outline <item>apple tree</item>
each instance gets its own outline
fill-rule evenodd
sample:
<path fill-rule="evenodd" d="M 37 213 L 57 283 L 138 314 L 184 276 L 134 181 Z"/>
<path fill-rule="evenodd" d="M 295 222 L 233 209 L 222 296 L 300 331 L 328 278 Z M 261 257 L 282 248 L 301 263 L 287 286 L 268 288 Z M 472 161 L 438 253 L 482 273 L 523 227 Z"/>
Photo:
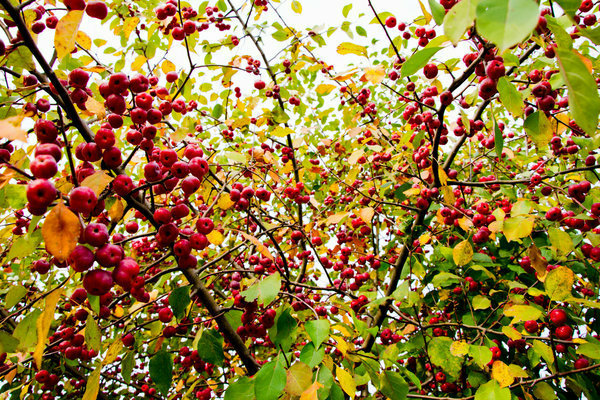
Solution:
<path fill-rule="evenodd" d="M 119 0 L 0 0 L 0 391 L 6 399 L 221 399 L 232 400 L 321 399 L 594 399 L 600 391 L 600 197 L 598 153 L 600 10 L 593 0 L 460 0 L 331 2 L 264 0 L 245 1 Z M 315 26 L 316 15 L 329 23 Z"/>

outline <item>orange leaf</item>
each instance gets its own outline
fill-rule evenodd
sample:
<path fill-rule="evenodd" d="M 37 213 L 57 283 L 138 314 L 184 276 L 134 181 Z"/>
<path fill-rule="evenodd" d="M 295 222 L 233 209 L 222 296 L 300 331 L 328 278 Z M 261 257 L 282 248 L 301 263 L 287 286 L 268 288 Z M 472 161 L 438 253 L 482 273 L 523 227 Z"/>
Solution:
<path fill-rule="evenodd" d="M 256 246 L 257 250 L 264 256 L 270 259 L 270 260 L 274 260 L 274 258 L 266 246 L 255 237 L 244 232 L 240 231 L 241 234 L 244 238 L 245 239 L 249 241 Z"/>
<path fill-rule="evenodd" d="M 106 111 L 103 105 L 92 97 L 90 95 L 85 102 L 86 110 L 95 115 L 98 119 L 102 119 L 106 116 Z"/>
<path fill-rule="evenodd" d="M 375 210 L 371 207 L 368 207 L 360 209 L 359 214 L 360 217 L 366 224 L 370 224 L 373 217 L 375 213 Z"/>
<path fill-rule="evenodd" d="M 4 138 L 10 140 L 17 140 L 23 142 L 27 142 L 27 133 L 20 126 L 24 116 L 15 116 L 0 121 L 0 138 Z"/>
<path fill-rule="evenodd" d="M 81 227 L 78 217 L 64 205 L 61 200 L 58 205 L 53 208 L 48 215 L 42 227 L 42 235 L 44 239 L 47 251 L 61 262 L 65 261 L 76 246 L 80 235 Z"/>
<path fill-rule="evenodd" d="M 300 396 L 300 400 L 318 400 L 317 392 L 317 390 L 324 386 L 317 381 L 314 381 L 312 385 L 307 388 Z"/>
<path fill-rule="evenodd" d="M 373 84 L 378 84 L 384 79 L 385 75 L 385 71 L 383 67 L 381 66 L 377 66 L 373 67 L 368 67 L 364 69 L 365 73 L 363 77 L 364 79 L 365 80 Z"/>
<path fill-rule="evenodd" d="M 89 187 L 95 192 L 98 197 L 113 179 L 112 177 L 111 177 L 103 171 L 100 170 L 87 177 L 81 182 L 81 186 Z"/>

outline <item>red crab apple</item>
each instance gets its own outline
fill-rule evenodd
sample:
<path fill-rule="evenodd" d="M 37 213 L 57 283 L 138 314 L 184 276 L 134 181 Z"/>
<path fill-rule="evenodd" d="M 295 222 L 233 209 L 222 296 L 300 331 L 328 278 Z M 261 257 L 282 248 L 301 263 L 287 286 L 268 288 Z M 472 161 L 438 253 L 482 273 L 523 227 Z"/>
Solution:
<path fill-rule="evenodd" d="M 97 296 L 101 296 L 109 292 L 113 285 L 113 280 L 110 272 L 100 269 L 94 269 L 94 270 L 87 272 L 83 280 L 83 285 L 87 292 L 93 295 Z"/>
<path fill-rule="evenodd" d="M 97 195 L 90 187 L 81 186 L 72 190 L 72 191 L 69 197 L 70 203 L 69 202 L 70 207 L 73 211 L 82 213 L 83 214 L 89 214 L 93 211 L 96 206 L 97 202 Z"/>
<path fill-rule="evenodd" d="M 58 171 L 58 166 L 56 161 L 52 155 L 48 155 L 40 154 L 31 162 L 30 167 L 32 173 L 36 178 L 41 179 L 48 179 L 54 176 Z"/>
<path fill-rule="evenodd" d="M 27 188 L 26 195 L 27 199 L 32 206 L 36 208 L 45 208 L 49 206 L 56 198 L 57 193 L 55 188 L 53 184 L 49 181 L 45 179 L 37 179 L 28 183 Z"/>
<path fill-rule="evenodd" d="M 555 309 L 550 312 L 549 317 L 549 318 L 553 325 L 557 326 L 561 326 L 565 324 L 567 320 L 567 315 L 565 311 L 561 309 Z"/>
<path fill-rule="evenodd" d="M 108 13 L 108 8 L 106 4 L 102 1 L 96 0 L 89 0 L 85 11 L 90 17 L 95 18 L 102 20 L 107 17 Z"/>

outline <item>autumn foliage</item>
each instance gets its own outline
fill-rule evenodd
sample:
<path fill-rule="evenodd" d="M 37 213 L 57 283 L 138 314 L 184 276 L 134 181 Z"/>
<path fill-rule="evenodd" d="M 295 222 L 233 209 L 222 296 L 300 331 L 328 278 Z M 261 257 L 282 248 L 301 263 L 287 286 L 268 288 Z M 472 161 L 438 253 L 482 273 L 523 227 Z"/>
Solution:
<path fill-rule="evenodd" d="M 600 194 L 598 167 L 600 97 L 598 93 L 599 6 L 590 0 L 441 0 L 390 2 L 368 0 L 333 6 L 330 26 L 312 26 L 309 0 L 130 1 L 126 0 L 0 0 L 0 221 L 0 391 L 6 399 L 220 399 L 231 400 L 446 399 L 598 399 L 600 356 Z M 416 18 L 405 18 L 408 9 L 419 10 Z"/>

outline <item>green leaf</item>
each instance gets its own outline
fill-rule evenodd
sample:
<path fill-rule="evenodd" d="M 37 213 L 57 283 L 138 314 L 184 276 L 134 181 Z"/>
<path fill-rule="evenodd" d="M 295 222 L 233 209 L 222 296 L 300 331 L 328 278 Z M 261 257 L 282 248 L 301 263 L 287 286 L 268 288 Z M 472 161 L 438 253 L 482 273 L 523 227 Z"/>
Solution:
<path fill-rule="evenodd" d="M 184 286 L 176 288 L 172 291 L 168 298 L 169 304 L 176 318 L 180 319 L 184 317 L 187 306 L 191 303 L 190 294 L 190 286 Z"/>
<path fill-rule="evenodd" d="M 213 118 L 217 119 L 221 117 L 223 113 L 223 106 L 220 104 L 216 104 L 213 109 L 211 113 L 211 114 L 213 117 Z"/>
<path fill-rule="evenodd" d="M 445 15 L 445 10 L 444 8 L 438 1 L 434 0 L 428 0 L 428 3 L 434 20 L 437 25 L 441 25 L 443 23 Z"/>
<path fill-rule="evenodd" d="M 277 357 L 276 359 L 269 362 L 262 366 L 262 367 L 256 375 L 254 382 L 254 393 L 257 400 L 276 400 L 279 396 L 285 387 L 287 379 L 286 372 L 280 357 Z"/>
<path fill-rule="evenodd" d="M 551 125 L 548 119 L 543 112 L 537 111 L 527 117 L 524 123 L 524 127 L 528 135 L 538 149 L 545 150 L 552 137 L 553 134 Z"/>
<path fill-rule="evenodd" d="M 14 330 L 12 336 L 19 340 L 18 350 L 27 350 L 37 344 L 37 332 L 36 323 L 42 312 L 41 310 L 35 309 L 28 313 L 18 324 Z"/>
<path fill-rule="evenodd" d="M 506 109 L 515 117 L 519 117 L 523 115 L 523 101 L 521 93 L 517 89 L 506 77 L 502 77 L 498 80 L 497 87 L 499 94 L 500 100 Z"/>
<path fill-rule="evenodd" d="M 503 226 L 503 232 L 508 242 L 513 241 L 529 236 L 531 233 L 533 228 L 534 222 L 533 218 L 525 216 L 519 216 L 508 218 L 504 221 Z"/>
<path fill-rule="evenodd" d="M 269 335 L 274 343 L 281 346 L 284 351 L 288 351 L 291 346 L 295 341 L 297 326 L 297 321 L 292 317 L 290 312 L 290 308 L 285 308 L 277 317 L 274 328 L 275 334 L 272 336 L 270 331 Z"/>
<path fill-rule="evenodd" d="M 469 355 L 473 357 L 473 359 L 477 365 L 481 368 L 483 368 L 492 360 L 493 354 L 490 349 L 486 346 L 471 345 L 469 349 Z"/>
<path fill-rule="evenodd" d="M 403 400 L 407 398 L 409 387 L 407 383 L 401 375 L 397 372 L 385 370 L 381 378 L 381 392 L 391 400 Z"/>
<path fill-rule="evenodd" d="M 434 337 L 429 344 L 429 353 L 432 363 L 441 367 L 445 372 L 454 377 L 457 377 L 460 372 L 463 360 L 464 357 L 459 357 L 455 356 L 450 353 L 450 347 L 453 342 L 450 338 L 444 337 Z"/>
<path fill-rule="evenodd" d="M 131 351 L 128 351 L 122 360 L 121 367 L 121 375 L 124 381 L 128 384 L 131 380 L 131 376 L 133 369 L 135 365 L 135 352 Z"/>
<path fill-rule="evenodd" d="M 235 382 L 229 384 L 225 392 L 224 400 L 252 400 L 255 398 L 254 394 L 255 382 L 246 376 L 242 376 Z"/>
<path fill-rule="evenodd" d="M 556 1 L 565 12 L 565 13 L 571 17 L 573 17 L 578 10 L 578 9 L 581 4 L 581 0 L 556 0 Z"/>
<path fill-rule="evenodd" d="M 546 382 L 538 382 L 533 389 L 533 393 L 537 399 L 542 400 L 556 400 L 557 398 L 556 392 L 554 388 Z"/>
<path fill-rule="evenodd" d="M 477 390 L 475 396 L 475 400 L 511 400 L 511 393 L 509 388 L 501 388 L 496 380 L 491 380 L 486 383 L 481 385 Z"/>
<path fill-rule="evenodd" d="M 402 65 L 401 70 L 401 77 L 403 78 L 414 74 L 425 66 L 428 62 L 442 47 L 430 47 L 419 51 L 412 56 Z"/>
<path fill-rule="evenodd" d="M 552 348 L 539 340 L 534 340 L 532 344 L 533 351 L 538 355 L 542 357 L 550 367 L 551 369 L 555 368 L 553 366 L 554 360 L 553 355 Z"/>
<path fill-rule="evenodd" d="M 94 350 L 99 351 L 101 346 L 101 333 L 97 323 L 92 314 L 88 314 L 86 322 L 85 337 L 85 341 L 88 346 L 89 347 Z"/>
<path fill-rule="evenodd" d="M 164 350 L 160 350 L 150 359 L 149 366 L 150 377 L 161 393 L 166 396 L 171 386 L 173 370 L 173 363 L 172 356 Z"/>
<path fill-rule="evenodd" d="M 222 366 L 224 358 L 223 345 L 224 340 L 220 333 L 216 329 L 204 330 L 198 342 L 197 348 L 199 357 L 206 362 L 220 366 Z"/>
<path fill-rule="evenodd" d="M 551 30 L 555 37 L 556 42 L 559 47 L 565 49 L 571 49 L 573 45 L 573 40 L 564 27 L 560 25 L 558 20 L 550 15 L 546 15 L 545 18 L 546 19 L 548 28 Z M 569 24 L 570 26 L 570 21 L 567 21 Z"/>
<path fill-rule="evenodd" d="M 562 77 L 568 89 L 568 99 L 570 111 L 573 118 L 579 127 L 592 136 L 595 136 L 597 123 L 600 112 L 600 99 L 595 79 L 589 71 L 577 52 L 558 48 L 556 52 Z"/>
<path fill-rule="evenodd" d="M 35 253 L 38 246 L 43 240 L 40 229 L 30 235 L 18 237 L 12 245 L 9 252 L 7 257 L 8 259 L 19 258 L 23 258 L 31 255 Z"/>
<path fill-rule="evenodd" d="M 600 343 L 594 343 L 588 342 L 579 345 L 576 352 L 578 354 L 580 354 L 593 359 L 600 359 Z"/>
<path fill-rule="evenodd" d="M 551 300 L 556 301 L 562 301 L 569 297 L 570 297 L 575 281 L 575 276 L 573 272 L 569 267 L 560 266 L 550 271 L 549 271 L 544 282 L 546 291 Z"/>
<path fill-rule="evenodd" d="M 328 320 L 322 319 L 312 320 L 306 323 L 305 326 L 306 331 L 315 347 L 317 348 L 326 340 L 329 335 L 330 329 L 330 324 Z"/>
<path fill-rule="evenodd" d="M 30 71 L 36 68 L 31 51 L 26 46 L 22 45 L 13 49 L 7 56 L 6 61 L 4 64 L 16 73 L 20 73 L 24 70 Z"/>
<path fill-rule="evenodd" d="M 367 37 L 367 33 L 365 29 L 364 28 L 360 26 L 356 26 L 356 28 L 355 28 L 358 35 L 365 37 Z"/>
<path fill-rule="evenodd" d="M 5 308 L 9 309 L 16 305 L 27 293 L 29 291 L 23 286 L 19 285 L 15 285 L 10 287 L 5 297 Z"/>
<path fill-rule="evenodd" d="M 285 388 L 285 392 L 293 396 L 299 396 L 311 385 L 312 381 L 312 368 L 305 364 L 301 362 L 295 362 L 286 372 L 287 377 L 286 382 Z"/>
<path fill-rule="evenodd" d="M 551 245 L 558 251 L 560 255 L 566 255 L 574 250 L 574 245 L 570 235 L 564 231 L 560 229 L 556 228 L 549 228 L 548 232 Z"/>
<path fill-rule="evenodd" d="M 279 124 L 283 124 L 289 121 L 290 117 L 286 114 L 284 110 L 278 107 L 272 111 L 272 117 L 274 121 L 275 122 Z"/>
<path fill-rule="evenodd" d="M 19 340 L 13 336 L 6 332 L 0 330 L 0 353 L 14 353 L 19 345 Z"/>
<path fill-rule="evenodd" d="M 281 276 L 277 272 L 254 284 L 241 293 L 247 301 L 251 302 L 258 299 L 260 303 L 266 306 L 272 302 L 278 295 L 281 285 Z"/>
<path fill-rule="evenodd" d="M 380 18 L 374 17 L 370 22 L 370 24 L 379 24 L 379 20 L 381 20 L 383 23 L 389 16 L 393 16 L 393 14 L 389 12 L 382 12 L 377 14 L 377 16 Z"/>
<path fill-rule="evenodd" d="M 460 277 L 454 274 L 447 272 L 441 272 L 434 277 L 431 283 L 436 287 L 446 287 L 452 285 L 457 284 L 461 281 Z"/>
<path fill-rule="evenodd" d="M 479 0 L 462 0 L 452 7 L 445 16 L 443 21 L 444 29 L 444 33 L 452 42 L 456 46 L 468 28 L 472 26 L 476 15 L 476 10 Z M 433 2 L 439 4 L 434 0 L 430 0 L 430 4 Z"/>
<path fill-rule="evenodd" d="M 342 12 L 344 18 L 347 18 L 348 14 L 352 7 L 352 3 L 350 3 L 343 7 Z"/>
<path fill-rule="evenodd" d="M 478 31 L 482 36 L 496 44 L 499 48 L 500 53 L 527 38 L 537 25 L 539 16 L 539 8 L 536 2 L 532 0 L 483 0 L 477 5 L 476 14 L 476 26 Z"/>
<path fill-rule="evenodd" d="M 501 158 L 503 148 L 504 146 L 504 140 L 502 132 L 499 127 L 494 117 L 494 141 L 495 149 L 497 157 Z"/>
<path fill-rule="evenodd" d="M 24 185 L 9 184 L 0 190 L 0 205 L 3 207 L 9 207 L 15 209 L 20 209 L 24 208 L 27 203 L 26 190 L 26 186 Z"/>
<path fill-rule="evenodd" d="M 477 310 L 484 309 L 488 309 L 491 305 L 491 300 L 486 296 L 478 295 L 473 298 L 472 303 L 474 309 Z"/>
<path fill-rule="evenodd" d="M 218 7 L 220 11 L 226 11 L 227 9 L 227 5 L 225 1 L 223 0 L 219 0 L 217 3 L 217 7 Z"/>
<path fill-rule="evenodd" d="M 320 364 L 324 358 L 325 353 L 323 346 L 316 349 L 313 343 L 309 341 L 302 349 L 300 353 L 299 359 L 304 363 L 310 366 L 310 367 L 314 367 Z"/>
<path fill-rule="evenodd" d="M 99 296 L 90 295 L 89 292 L 87 296 L 90 304 L 90 307 L 95 314 L 99 314 L 100 310 L 100 300 Z"/>

